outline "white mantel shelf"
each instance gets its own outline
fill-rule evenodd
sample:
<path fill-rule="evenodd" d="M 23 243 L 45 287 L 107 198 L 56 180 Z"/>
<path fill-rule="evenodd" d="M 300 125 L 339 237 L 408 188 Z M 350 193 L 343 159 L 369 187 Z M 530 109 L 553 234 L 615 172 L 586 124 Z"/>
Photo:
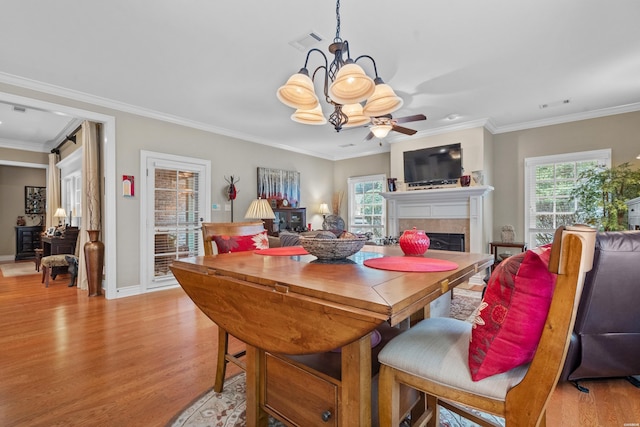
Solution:
<path fill-rule="evenodd" d="M 415 190 L 379 193 L 388 201 L 388 217 L 389 235 L 394 236 L 399 235 L 399 219 L 469 219 L 469 243 L 471 252 L 486 252 L 486 240 L 483 228 L 484 217 L 484 197 L 495 188 L 491 186 L 478 186 L 438 188 L 422 190 Z"/>
<path fill-rule="evenodd" d="M 392 192 L 384 192 L 380 193 L 386 200 L 416 201 L 432 200 L 443 201 L 468 201 L 470 197 L 482 197 L 495 189 L 491 186 L 484 186 L 454 187 L 419 190 L 400 191 Z"/>

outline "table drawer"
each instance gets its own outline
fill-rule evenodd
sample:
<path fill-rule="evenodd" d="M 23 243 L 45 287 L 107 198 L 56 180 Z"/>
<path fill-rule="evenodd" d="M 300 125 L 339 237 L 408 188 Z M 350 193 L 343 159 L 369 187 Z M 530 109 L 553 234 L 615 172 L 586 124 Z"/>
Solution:
<path fill-rule="evenodd" d="M 284 418 L 291 423 L 302 427 L 313 426 L 337 426 L 338 418 L 338 385 L 330 381 L 267 353 L 265 362 L 266 372 L 266 382 L 264 403 L 267 409 Z"/>

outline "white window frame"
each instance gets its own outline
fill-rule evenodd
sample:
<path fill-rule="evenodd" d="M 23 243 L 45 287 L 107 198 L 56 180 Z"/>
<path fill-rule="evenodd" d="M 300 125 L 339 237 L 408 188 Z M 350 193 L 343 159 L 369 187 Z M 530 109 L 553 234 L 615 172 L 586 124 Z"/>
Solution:
<path fill-rule="evenodd" d="M 65 223 L 73 226 L 80 227 L 82 214 L 82 205 L 81 201 L 82 187 L 82 157 L 83 149 L 80 147 L 55 165 L 60 169 L 61 188 L 60 186 L 61 196 L 61 207 L 65 209 L 67 216 Z"/>
<path fill-rule="evenodd" d="M 358 209 L 358 203 L 356 199 L 355 186 L 360 183 L 379 181 L 382 183 L 381 192 L 386 191 L 387 179 L 385 174 L 370 175 L 348 178 L 348 230 L 361 231 L 363 230 L 372 232 L 374 236 L 381 238 L 386 236 L 387 218 L 387 203 L 385 199 L 381 197 L 381 206 L 382 208 L 380 217 L 381 225 L 360 224 L 358 220 L 362 219 L 362 215 L 357 215 Z M 379 229 L 379 234 L 374 231 Z"/>
<path fill-rule="evenodd" d="M 553 232 L 554 231 L 535 227 L 536 205 L 536 194 L 535 190 L 536 184 L 536 167 L 544 165 L 573 162 L 599 161 L 601 165 L 608 168 L 611 164 L 611 149 L 604 149 L 589 151 L 525 158 L 524 195 L 524 200 L 525 204 L 524 211 L 525 216 L 524 220 L 525 240 L 531 248 L 537 245 L 535 237 L 537 233 Z"/>

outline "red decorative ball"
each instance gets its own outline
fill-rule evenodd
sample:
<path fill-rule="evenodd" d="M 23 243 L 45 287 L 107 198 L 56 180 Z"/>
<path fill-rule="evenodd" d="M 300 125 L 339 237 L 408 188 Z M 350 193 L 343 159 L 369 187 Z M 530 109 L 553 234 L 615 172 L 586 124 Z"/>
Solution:
<path fill-rule="evenodd" d="M 423 230 L 418 230 L 414 226 L 412 230 L 406 230 L 399 239 L 400 246 L 405 255 L 412 256 L 422 256 L 428 249 L 430 245 L 430 240 Z"/>

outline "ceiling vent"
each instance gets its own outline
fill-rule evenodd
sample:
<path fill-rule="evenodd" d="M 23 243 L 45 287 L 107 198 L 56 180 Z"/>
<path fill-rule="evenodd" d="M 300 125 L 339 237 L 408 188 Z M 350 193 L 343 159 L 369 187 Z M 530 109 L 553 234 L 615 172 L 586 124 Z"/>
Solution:
<path fill-rule="evenodd" d="M 344 148 L 355 146 L 357 145 L 353 143 L 348 143 L 350 144 L 339 145 L 339 147 Z"/>
<path fill-rule="evenodd" d="M 13 107 L 13 111 L 18 112 L 24 113 L 26 112 L 26 108 L 21 106 L 14 105 Z"/>
<path fill-rule="evenodd" d="M 307 51 L 324 40 L 324 37 L 315 31 L 311 31 L 302 36 L 288 43 L 295 48 L 303 52 Z"/>

